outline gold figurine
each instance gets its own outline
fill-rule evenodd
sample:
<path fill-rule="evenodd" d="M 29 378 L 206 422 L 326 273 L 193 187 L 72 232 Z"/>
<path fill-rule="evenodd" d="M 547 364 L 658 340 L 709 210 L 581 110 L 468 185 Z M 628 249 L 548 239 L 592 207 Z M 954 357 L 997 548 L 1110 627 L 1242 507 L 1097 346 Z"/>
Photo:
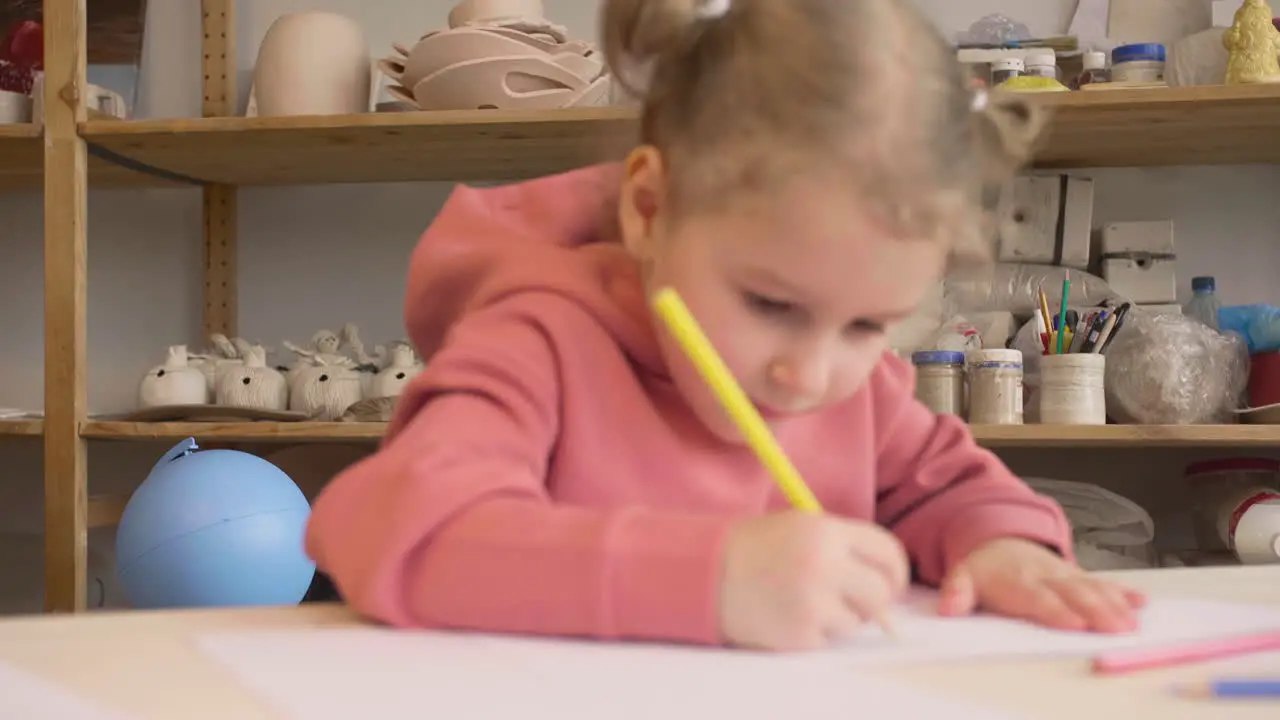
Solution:
<path fill-rule="evenodd" d="M 1267 0 L 1245 0 L 1235 14 L 1233 25 L 1223 34 L 1223 44 L 1228 52 L 1228 58 L 1225 84 L 1280 82 L 1280 32 L 1272 22 L 1273 15 Z"/>

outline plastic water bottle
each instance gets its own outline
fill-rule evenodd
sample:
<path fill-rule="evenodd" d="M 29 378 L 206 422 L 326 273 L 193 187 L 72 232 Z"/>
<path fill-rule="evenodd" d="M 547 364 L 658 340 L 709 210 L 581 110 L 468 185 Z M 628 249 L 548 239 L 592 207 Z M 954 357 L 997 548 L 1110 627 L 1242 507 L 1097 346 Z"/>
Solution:
<path fill-rule="evenodd" d="M 1215 330 L 1219 330 L 1218 313 L 1221 303 L 1215 293 L 1216 285 L 1214 276 L 1198 276 L 1192 278 L 1193 298 L 1184 306 L 1184 314 L 1199 320 Z"/>

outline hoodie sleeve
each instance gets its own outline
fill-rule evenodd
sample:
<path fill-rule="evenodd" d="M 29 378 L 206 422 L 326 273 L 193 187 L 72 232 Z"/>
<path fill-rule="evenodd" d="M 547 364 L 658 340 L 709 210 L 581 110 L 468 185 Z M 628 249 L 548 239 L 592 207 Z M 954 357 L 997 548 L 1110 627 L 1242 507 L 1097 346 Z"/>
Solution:
<path fill-rule="evenodd" d="M 1074 563 L 1071 529 L 1059 504 L 1033 491 L 991 452 L 977 445 L 966 423 L 953 415 L 936 415 L 914 398 L 914 372 L 901 358 L 887 354 L 873 374 L 875 426 L 877 430 L 877 521 L 894 531 L 904 544 L 921 579 L 929 584 L 939 584 L 948 571 L 981 543 L 1000 537 L 1019 537 L 1044 544 Z"/>
<path fill-rule="evenodd" d="M 470 315 L 453 329 L 447 343 L 402 396 L 382 448 L 335 477 L 315 501 L 306 534 L 306 549 L 356 612 L 396 626 L 447 627 L 523 633 L 719 643 L 717 600 L 721 544 L 730 519 L 633 508 L 602 509 L 554 503 L 545 484 L 558 436 L 560 380 L 555 338 L 582 338 L 584 333 L 604 331 L 568 300 L 550 295 L 525 294 Z"/>

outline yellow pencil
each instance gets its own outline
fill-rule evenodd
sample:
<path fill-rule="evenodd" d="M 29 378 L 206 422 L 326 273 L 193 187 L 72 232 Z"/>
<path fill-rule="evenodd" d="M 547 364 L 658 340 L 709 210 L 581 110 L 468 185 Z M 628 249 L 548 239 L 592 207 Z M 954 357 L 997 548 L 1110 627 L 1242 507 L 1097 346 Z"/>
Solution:
<path fill-rule="evenodd" d="M 821 505 L 777 442 L 765 422 L 734 378 L 674 289 L 666 288 L 658 292 L 653 301 L 655 308 L 702 377 L 709 386 L 750 447 L 773 478 L 793 507 L 802 511 L 818 513 L 822 511 Z"/>
<path fill-rule="evenodd" d="M 754 452 L 794 508 L 806 512 L 821 513 L 821 505 L 780 446 L 766 424 L 674 289 L 664 288 L 655 295 L 653 302 L 655 309 Z M 876 620 L 888 636 L 897 637 L 886 615 Z"/>

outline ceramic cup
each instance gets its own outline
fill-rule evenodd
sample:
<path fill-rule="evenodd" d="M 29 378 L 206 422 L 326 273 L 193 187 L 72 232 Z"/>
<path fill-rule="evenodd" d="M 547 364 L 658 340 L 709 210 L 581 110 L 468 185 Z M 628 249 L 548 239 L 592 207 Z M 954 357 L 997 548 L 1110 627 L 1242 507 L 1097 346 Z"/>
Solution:
<path fill-rule="evenodd" d="M 127 119 L 129 112 L 122 95 L 114 91 L 92 84 L 85 84 L 85 103 L 87 108 L 120 119 Z M 31 112 L 31 121 L 38 124 L 44 124 L 44 92 L 43 77 L 38 77 L 33 84 Z"/>
<path fill-rule="evenodd" d="M 32 98 L 24 94 L 0 90 L 0 124 L 16 124 L 32 122 Z"/>

